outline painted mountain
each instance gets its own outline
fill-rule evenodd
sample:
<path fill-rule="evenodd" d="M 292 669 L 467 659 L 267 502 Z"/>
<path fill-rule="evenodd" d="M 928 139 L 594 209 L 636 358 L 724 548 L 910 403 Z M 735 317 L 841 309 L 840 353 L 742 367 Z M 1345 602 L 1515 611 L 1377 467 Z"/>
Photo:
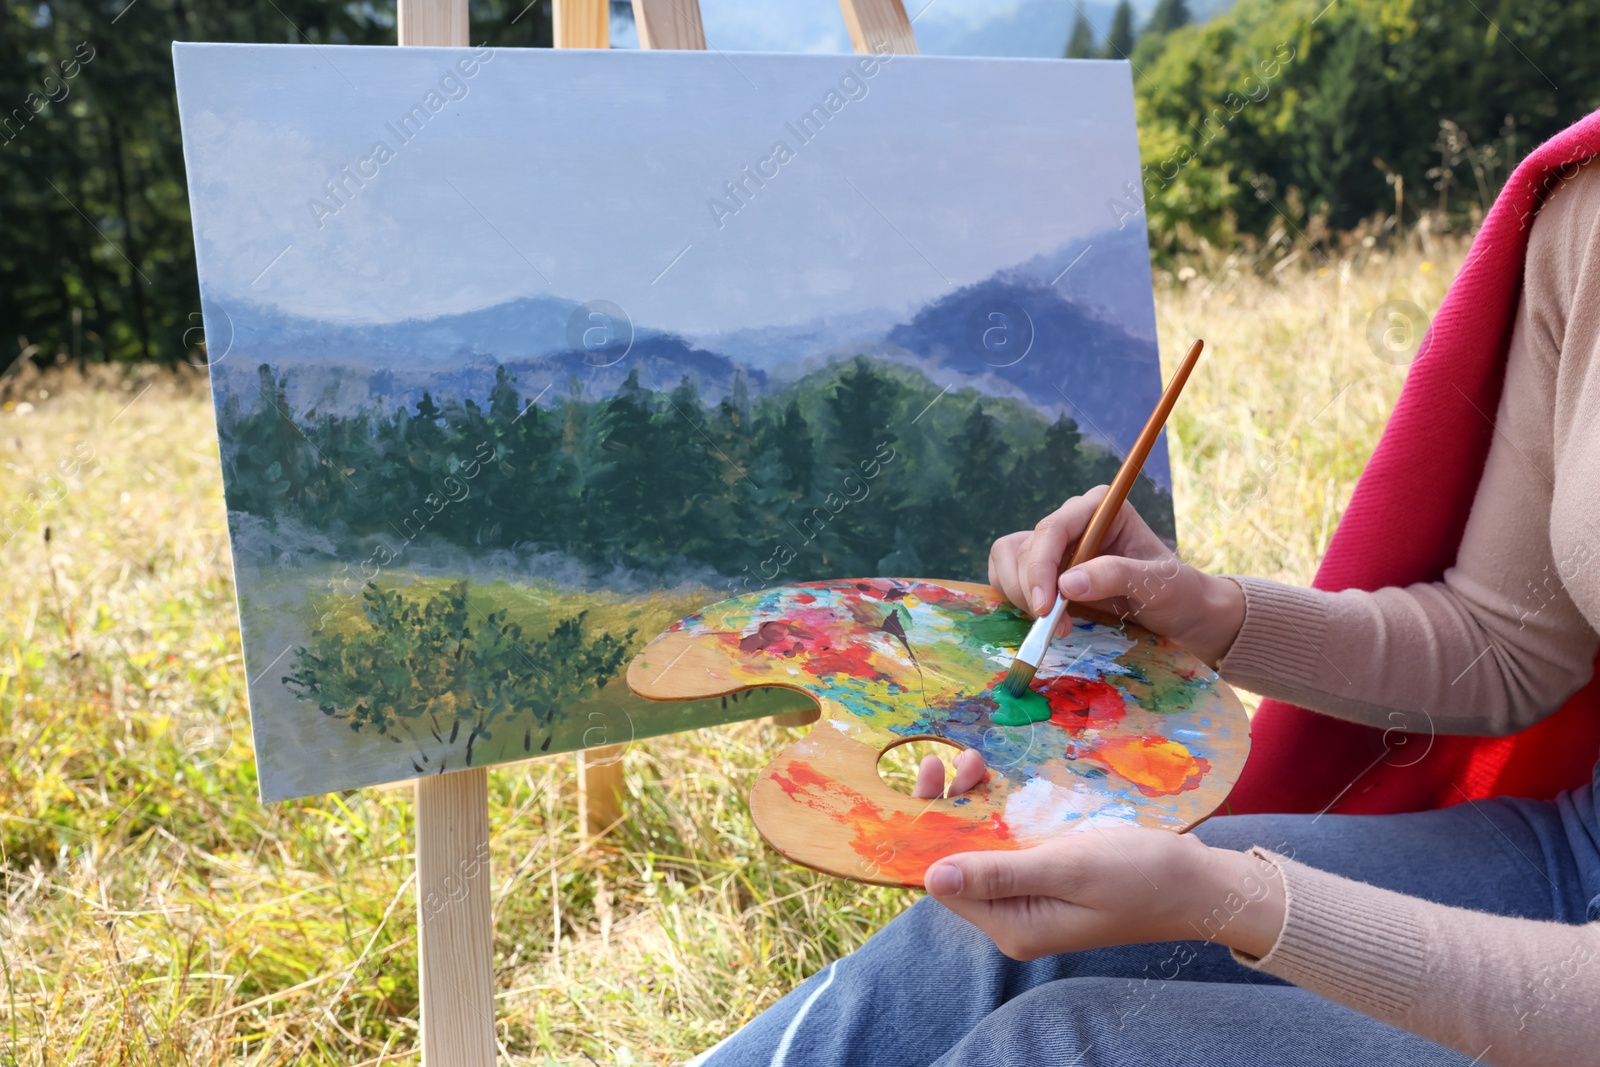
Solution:
<path fill-rule="evenodd" d="M 410 544 L 538 555 L 546 568 L 670 576 L 692 574 L 734 587 L 794 550 L 784 575 L 794 580 L 890 572 L 982 579 L 993 538 L 1032 524 L 1067 497 L 1109 478 L 1147 413 L 1141 398 L 1159 379 L 1156 345 L 1063 291 L 1060 256 L 1000 273 L 927 304 L 899 321 L 873 314 L 693 340 L 630 323 L 586 349 L 570 323 L 588 321 L 585 307 L 543 297 L 430 320 L 369 326 L 321 324 L 238 305 L 231 348 L 214 366 L 230 511 L 269 523 L 299 522 L 337 555 L 399 533 Z M 1163 450 L 1135 500 L 1169 538 L 1173 531 Z M 1103 286 L 1089 241 L 1066 262 Z M 416 501 L 462 496 L 425 523 L 415 517 Z M 305 553 L 309 546 L 244 539 L 243 550 Z"/>
<path fill-rule="evenodd" d="M 580 396 L 592 400 L 613 395 L 628 379 L 645 389 L 663 393 L 689 381 L 702 401 L 719 402 L 739 388 L 749 397 L 767 396 L 843 359 L 861 357 L 911 370 L 942 388 L 975 390 L 993 398 L 1010 398 L 1048 418 L 1069 417 L 1082 435 L 1119 456 L 1141 429 L 1146 408 L 1128 402 L 1129 390 L 1146 393 L 1159 375 L 1141 229 L 1130 227 L 1076 243 L 968 286 L 904 315 L 885 310 L 689 338 L 619 319 L 599 347 L 583 347 L 586 308 L 572 301 L 549 297 L 522 298 L 471 312 L 382 324 L 338 324 L 300 318 L 238 300 L 209 301 L 208 313 L 230 331 L 212 365 L 221 392 L 247 402 L 258 393 L 258 366 L 294 368 L 281 385 L 291 410 L 327 415 L 416 403 L 424 396 L 485 399 L 503 372 L 521 383 L 528 402 L 553 410 Z M 1171 486 L 1164 448 L 1153 452 L 1147 473 L 1157 485 Z"/>

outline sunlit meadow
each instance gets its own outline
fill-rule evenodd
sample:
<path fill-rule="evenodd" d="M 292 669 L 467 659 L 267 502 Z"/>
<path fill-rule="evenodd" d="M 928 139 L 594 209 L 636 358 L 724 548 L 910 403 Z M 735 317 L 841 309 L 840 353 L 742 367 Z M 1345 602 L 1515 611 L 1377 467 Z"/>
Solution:
<path fill-rule="evenodd" d="M 374 1064 L 416 1061 L 418 1003 L 410 789 L 375 789 L 265 807 L 257 802 L 214 425 L 202 373 L 24 371 L 0 382 L 0 490 L 5 584 L 0 594 L 0 866 L 6 905 L 0 924 L 0 1064 Z M 854 948 L 913 899 L 912 893 L 832 881 L 777 859 L 755 834 L 744 800 L 755 773 L 791 731 L 764 721 L 636 743 L 626 755 L 628 819 L 599 841 L 580 834 L 571 756 L 490 772 L 499 1034 L 504 1063 L 675 1063 L 719 1040 L 829 960 Z M 1375 310 L 1392 300 L 1434 311 L 1466 245 L 1419 232 L 1326 257 L 1311 249 L 1197 258 L 1156 278 L 1163 355 L 1171 362 L 1199 335 L 1209 348 L 1174 417 L 1171 443 L 1182 552 L 1203 568 L 1308 582 L 1404 379 L 1404 368 L 1377 356 L 1368 336 Z"/>

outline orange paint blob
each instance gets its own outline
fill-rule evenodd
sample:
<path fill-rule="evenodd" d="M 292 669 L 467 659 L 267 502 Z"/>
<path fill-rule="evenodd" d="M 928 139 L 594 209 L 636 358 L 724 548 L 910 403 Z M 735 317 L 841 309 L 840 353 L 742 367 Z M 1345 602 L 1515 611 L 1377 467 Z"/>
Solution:
<path fill-rule="evenodd" d="M 995 815 L 975 822 L 952 813 L 929 811 L 916 815 L 899 812 L 885 812 L 864 798 L 843 814 L 843 821 L 853 831 L 850 846 L 884 877 L 893 878 L 907 885 L 920 886 L 927 868 L 938 859 L 961 852 L 979 850 L 1010 850 L 1020 847 L 1003 820 Z"/>
<path fill-rule="evenodd" d="M 1158 737 L 1121 737 L 1105 738 L 1090 757 L 1105 763 L 1111 770 L 1132 782 L 1146 796 L 1170 796 L 1197 787 L 1210 768 L 1209 760 L 1195 756 L 1181 743 Z"/>

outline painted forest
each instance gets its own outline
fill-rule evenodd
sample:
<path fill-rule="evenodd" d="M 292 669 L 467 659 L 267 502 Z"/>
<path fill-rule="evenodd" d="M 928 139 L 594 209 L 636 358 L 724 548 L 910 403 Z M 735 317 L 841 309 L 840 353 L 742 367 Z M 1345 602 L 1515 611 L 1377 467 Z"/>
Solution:
<path fill-rule="evenodd" d="M 709 406 L 687 376 L 671 391 L 651 390 L 633 373 L 611 397 L 587 398 L 573 379 L 563 400 L 540 402 L 502 365 L 487 398 L 423 395 L 413 403 L 344 413 L 291 412 L 286 375 L 262 364 L 255 398 L 223 398 L 219 418 L 229 510 L 269 519 L 294 519 L 332 539 L 347 562 L 376 556 L 381 568 L 412 544 L 454 545 L 474 557 L 505 549 L 558 552 L 602 575 L 619 567 L 662 577 L 692 573 L 735 592 L 788 582 L 863 575 L 896 575 L 985 580 L 989 544 L 1000 534 L 1030 526 L 1069 496 L 1112 479 L 1119 456 L 1083 435 L 1071 417 L 1048 418 L 1021 401 L 940 388 L 914 368 L 862 356 L 836 363 L 757 398 L 737 374 L 727 395 Z M 1174 539 L 1171 494 L 1143 477 L 1132 499 L 1158 532 Z"/>

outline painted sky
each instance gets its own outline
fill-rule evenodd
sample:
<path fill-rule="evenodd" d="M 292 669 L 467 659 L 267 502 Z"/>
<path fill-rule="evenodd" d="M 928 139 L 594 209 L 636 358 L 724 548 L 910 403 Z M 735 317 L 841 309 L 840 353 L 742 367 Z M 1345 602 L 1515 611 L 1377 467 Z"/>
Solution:
<path fill-rule="evenodd" d="M 201 273 L 211 300 L 243 299 L 330 321 L 377 322 L 437 316 L 534 294 L 615 302 L 641 324 L 689 333 L 793 323 L 869 309 L 911 310 L 998 270 L 1115 225 L 1107 202 L 1139 174 L 1131 84 L 1125 63 L 898 57 L 863 77 L 855 56 L 485 50 L 469 78 L 456 67 L 464 53 L 448 50 L 178 44 L 175 53 Z M 710 208 L 747 166 L 769 175 L 734 215 Z M 830 102 L 836 109 L 807 140 L 796 134 L 800 116 Z M 427 117 L 399 127 L 415 106 Z M 781 141 L 793 158 L 774 157 Z"/>

